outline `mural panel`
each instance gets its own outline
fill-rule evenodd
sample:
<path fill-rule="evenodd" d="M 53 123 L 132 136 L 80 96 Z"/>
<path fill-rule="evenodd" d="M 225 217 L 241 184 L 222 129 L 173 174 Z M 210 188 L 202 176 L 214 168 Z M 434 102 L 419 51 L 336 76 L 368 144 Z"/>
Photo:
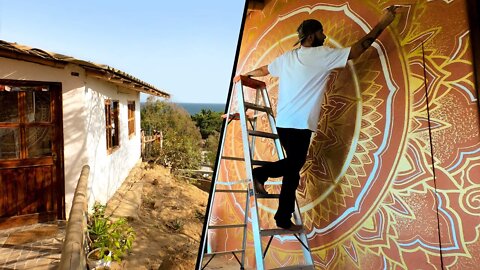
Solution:
<path fill-rule="evenodd" d="M 480 262 L 478 238 L 480 219 L 480 147 L 477 96 L 474 86 L 472 60 L 465 0 L 432 1 L 292 1 L 267 1 L 264 10 L 249 13 L 246 20 L 239 58 L 237 75 L 267 64 L 284 52 L 292 49 L 297 37 L 295 29 L 305 19 L 312 18 L 320 20 L 327 36 L 326 47 L 349 47 L 368 32 L 378 21 L 387 6 L 400 3 L 402 7 L 396 20 L 360 58 L 349 62 L 346 68 L 333 72 L 322 108 L 318 129 L 313 138 L 297 194 L 317 269 L 441 269 L 442 265 L 447 269 L 475 269 Z M 304 259 L 295 237 L 276 237 L 267 255 L 267 267 L 296 264 Z M 214 220 L 217 224 L 242 223 L 245 199 L 238 196 L 223 195 L 222 199 L 215 201 Z M 242 245 L 242 231 L 230 231 L 210 236 L 212 246 L 215 250 Z M 242 162 L 226 161 L 221 164 L 220 178 L 235 188 L 234 180 L 246 178 Z M 233 123 L 226 137 L 225 156 L 242 156 L 239 124 Z M 273 216 L 277 206 L 275 202 L 259 201 L 262 228 L 275 227 Z M 256 159 L 276 160 L 275 146 L 267 139 L 256 141 Z M 277 102 L 277 79 L 265 76 L 274 110 Z M 248 233 L 248 265 L 254 267 L 253 236 Z M 272 179 L 269 192 L 279 192 L 280 179 Z M 264 116 L 258 123 L 266 128 L 268 119 Z"/>

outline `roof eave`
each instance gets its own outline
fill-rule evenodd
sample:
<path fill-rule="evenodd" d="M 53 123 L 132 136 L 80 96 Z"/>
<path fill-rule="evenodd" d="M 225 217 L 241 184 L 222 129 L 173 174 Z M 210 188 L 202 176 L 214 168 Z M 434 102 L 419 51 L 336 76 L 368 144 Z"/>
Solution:
<path fill-rule="evenodd" d="M 79 66 L 85 69 L 87 73 L 92 76 L 114 84 L 140 92 L 165 98 L 170 98 L 170 94 L 164 91 L 157 89 L 156 87 L 138 79 L 120 70 L 105 65 L 101 65 L 67 56 L 59 54 L 50 53 L 42 50 L 28 47 L 21 45 L 0 40 L 0 57 L 18 60 L 44 65 L 56 68 L 64 68 L 66 65 L 71 64 Z"/>
<path fill-rule="evenodd" d="M 116 85 L 130 89 L 136 91 L 165 98 L 167 99 L 170 98 L 170 94 L 155 88 L 150 85 L 138 80 L 134 80 L 128 77 L 121 73 L 112 71 L 113 70 L 100 69 L 88 66 L 85 66 L 81 65 L 86 71 L 87 76 L 91 76 L 108 82 Z"/>

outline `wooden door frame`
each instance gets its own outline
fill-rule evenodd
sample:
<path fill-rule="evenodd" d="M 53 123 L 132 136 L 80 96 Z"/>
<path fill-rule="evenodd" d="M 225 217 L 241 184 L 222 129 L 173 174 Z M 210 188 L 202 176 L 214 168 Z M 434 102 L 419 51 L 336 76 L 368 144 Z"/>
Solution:
<path fill-rule="evenodd" d="M 64 162 L 64 146 L 63 123 L 62 85 L 60 82 L 29 81 L 19 80 L 10 80 L 0 79 L 0 84 L 22 86 L 34 86 L 45 85 L 49 87 L 49 91 L 53 93 L 51 103 L 51 111 L 56 112 L 51 114 L 52 120 L 56 128 L 55 129 L 54 140 L 52 143 L 52 152 L 57 153 L 56 167 L 55 176 L 57 180 L 56 187 L 53 188 L 61 194 L 57 193 L 56 200 L 56 219 L 62 220 L 66 220 L 65 207 L 65 185 Z M 14 224 L 22 225 L 27 220 L 32 218 L 27 215 L 26 217 L 18 216 L 14 222 L 9 224 L 14 226 Z M 37 222 L 47 221 L 48 217 L 43 217 L 39 214 Z"/>

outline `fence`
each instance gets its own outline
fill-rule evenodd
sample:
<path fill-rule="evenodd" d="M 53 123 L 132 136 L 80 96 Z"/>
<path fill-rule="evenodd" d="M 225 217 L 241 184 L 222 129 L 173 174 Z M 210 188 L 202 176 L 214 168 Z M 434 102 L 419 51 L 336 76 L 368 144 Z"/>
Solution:
<path fill-rule="evenodd" d="M 88 195 L 87 197 L 88 176 L 90 171 L 89 165 L 85 165 L 82 169 L 78 183 L 75 192 L 73 200 L 72 208 L 70 212 L 70 216 L 67 224 L 65 240 L 63 245 L 59 270 L 82 269 L 87 269 L 86 262 L 86 256 L 85 252 L 86 242 L 87 214 Z"/>
<path fill-rule="evenodd" d="M 154 156 L 155 151 L 160 151 L 163 147 L 163 135 L 161 131 L 158 132 L 156 131 L 153 132 L 153 135 L 145 135 L 144 131 L 142 131 L 141 142 L 141 152 L 142 158 L 143 160 L 147 160 L 153 156 Z"/>

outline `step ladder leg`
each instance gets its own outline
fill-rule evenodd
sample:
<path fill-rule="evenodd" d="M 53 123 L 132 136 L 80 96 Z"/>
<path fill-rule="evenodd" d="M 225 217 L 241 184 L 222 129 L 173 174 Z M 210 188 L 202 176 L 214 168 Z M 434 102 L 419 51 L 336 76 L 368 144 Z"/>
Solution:
<path fill-rule="evenodd" d="M 202 269 L 215 257 L 215 253 L 207 262 L 203 267 L 204 254 L 211 253 L 211 248 L 208 242 L 209 230 L 209 223 L 211 219 L 214 204 L 216 187 L 220 171 L 221 159 L 224 149 L 225 140 L 228 126 L 227 122 L 227 118 L 223 123 L 221 137 L 221 141 L 219 145 L 219 149 L 217 153 L 218 156 L 214 171 L 215 172 L 212 178 L 211 190 L 210 190 L 208 202 L 206 210 L 206 220 L 204 223 L 201 241 L 199 249 L 199 256 L 198 254 L 196 269 Z M 235 96 L 231 93 L 228 104 L 227 115 L 229 115 L 232 109 L 232 100 Z"/>
<path fill-rule="evenodd" d="M 265 258 L 266 255 L 270 245 L 274 237 L 273 235 L 271 236 L 270 237 L 270 238 L 268 242 L 264 252 L 263 254 L 263 258 Z"/>
<path fill-rule="evenodd" d="M 251 150 L 251 159 L 255 158 L 254 157 L 255 142 L 256 138 L 255 136 L 251 138 L 250 148 Z M 255 92 L 255 104 L 258 104 L 259 99 L 261 94 L 259 89 L 256 89 Z M 257 128 L 257 118 L 254 118 L 254 120 L 250 122 L 252 130 L 256 130 Z M 258 111 L 254 110 L 254 114 L 258 113 L 256 112 Z"/>
<path fill-rule="evenodd" d="M 282 146 L 279 138 L 278 138 L 274 140 L 275 146 L 277 151 L 278 159 L 284 159 L 284 155 L 283 148 Z M 278 131 L 277 130 L 274 116 L 271 114 L 267 114 L 272 133 L 278 135 Z M 266 87 L 261 90 L 263 101 L 266 107 L 270 107 L 271 109 L 271 105 Z"/>
<path fill-rule="evenodd" d="M 256 269 L 265 270 L 265 263 L 264 259 L 275 235 L 293 234 L 301 244 L 306 265 L 291 265 L 280 269 L 314 269 L 314 264 L 311 255 L 307 237 L 304 228 L 295 232 L 281 229 L 261 229 L 259 215 L 258 203 L 257 199 L 266 197 L 257 197 L 253 188 L 252 162 L 260 166 L 262 161 L 253 161 L 255 146 L 255 137 L 258 136 L 273 139 L 279 160 L 285 156 L 277 131 L 273 114 L 265 83 L 243 76 L 235 78 L 235 86 L 229 94 L 227 117 L 223 125 L 221 138 L 216 165 L 207 207 L 207 221 L 205 222 L 197 260 L 197 269 L 204 269 L 216 255 L 232 253 L 240 265 L 240 269 L 244 269 L 246 256 L 248 220 L 251 221 L 255 255 Z M 246 193 L 244 224 L 233 224 L 209 226 L 212 215 L 212 211 L 216 192 Z M 208 239 L 209 229 L 223 229 L 243 226 L 244 233 L 242 241 L 242 249 L 225 251 L 211 252 L 211 247 Z M 244 163 L 247 180 L 246 190 L 217 189 L 217 184 L 237 184 L 244 181 L 223 183 L 218 181 L 221 160 L 229 160 Z M 228 124 L 233 120 L 240 120 L 243 152 L 243 158 L 237 157 L 227 157 L 223 154 Z M 246 107 L 250 110 L 266 112 L 272 133 L 257 131 L 257 122 L 255 117 L 251 121 L 247 115 Z M 256 90 L 255 103 L 245 102 L 243 84 Z M 295 200 L 295 207 L 294 216 L 296 224 L 303 224 L 298 204 Z M 270 236 L 266 249 L 262 249 L 262 236 Z M 231 118 L 234 98 L 237 98 L 237 112 Z M 204 266 L 203 263 L 205 255 L 212 256 Z M 259 104 L 260 99 L 263 100 L 263 106 Z M 279 198 L 273 195 L 267 198 Z M 252 130 L 247 129 L 250 123 Z M 240 258 L 236 253 L 242 253 Z M 249 136 L 253 136 L 250 141 Z"/>
<path fill-rule="evenodd" d="M 300 243 L 306 250 L 310 251 L 309 247 L 302 241 L 299 235 L 295 234 L 294 235 Z"/>
<path fill-rule="evenodd" d="M 240 269 L 243 270 L 244 268 L 243 260 L 242 263 L 238 258 L 236 254 L 232 252 L 233 255 L 236 260 L 240 265 Z M 245 252 L 241 253 L 243 254 L 242 257 L 244 256 Z"/>
<path fill-rule="evenodd" d="M 246 225 L 243 232 L 242 249 L 245 251 L 246 251 L 247 243 L 247 239 L 248 219 L 249 215 L 250 197 L 250 190 L 247 184 L 247 189 L 246 202 L 245 209 L 244 224 L 246 224 Z M 244 269 L 245 265 L 245 261 L 246 253 L 247 252 L 243 252 L 241 258 L 241 262 L 239 262 L 241 266 L 241 269 Z"/>
<path fill-rule="evenodd" d="M 303 233 L 299 235 L 300 236 L 295 235 L 300 243 L 302 244 L 302 250 L 306 264 L 312 265 L 314 264 L 309 246 L 308 241 L 306 234 L 307 233 Z M 303 223 L 299 206 L 297 200 L 295 200 L 295 204 L 294 219 L 297 225 L 298 224 L 303 224 Z"/>
<path fill-rule="evenodd" d="M 211 261 L 212 261 L 215 256 L 215 254 L 210 257 L 210 258 L 202 268 L 201 267 L 202 270 L 206 268 Z"/>
<path fill-rule="evenodd" d="M 260 227 L 259 220 L 257 212 L 257 203 L 255 195 L 252 203 L 255 204 L 251 207 L 252 229 L 254 240 L 255 252 L 256 266 L 258 270 L 262 270 L 265 268 L 262 253 L 262 245 L 260 233 Z M 248 137 L 248 133 L 246 123 L 246 114 L 242 112 L 240 115 L 241 120 L 241 124 L 243 148 L 245 162 L 245 166 L 247 173 L 247 178 L 252 179 L 251 161 L 250 157 L 251 157 Z M 237 89 L 238 111 L 245 112 L 244 99 L 243 87 L 241 83 L 239 83 Z"/>

